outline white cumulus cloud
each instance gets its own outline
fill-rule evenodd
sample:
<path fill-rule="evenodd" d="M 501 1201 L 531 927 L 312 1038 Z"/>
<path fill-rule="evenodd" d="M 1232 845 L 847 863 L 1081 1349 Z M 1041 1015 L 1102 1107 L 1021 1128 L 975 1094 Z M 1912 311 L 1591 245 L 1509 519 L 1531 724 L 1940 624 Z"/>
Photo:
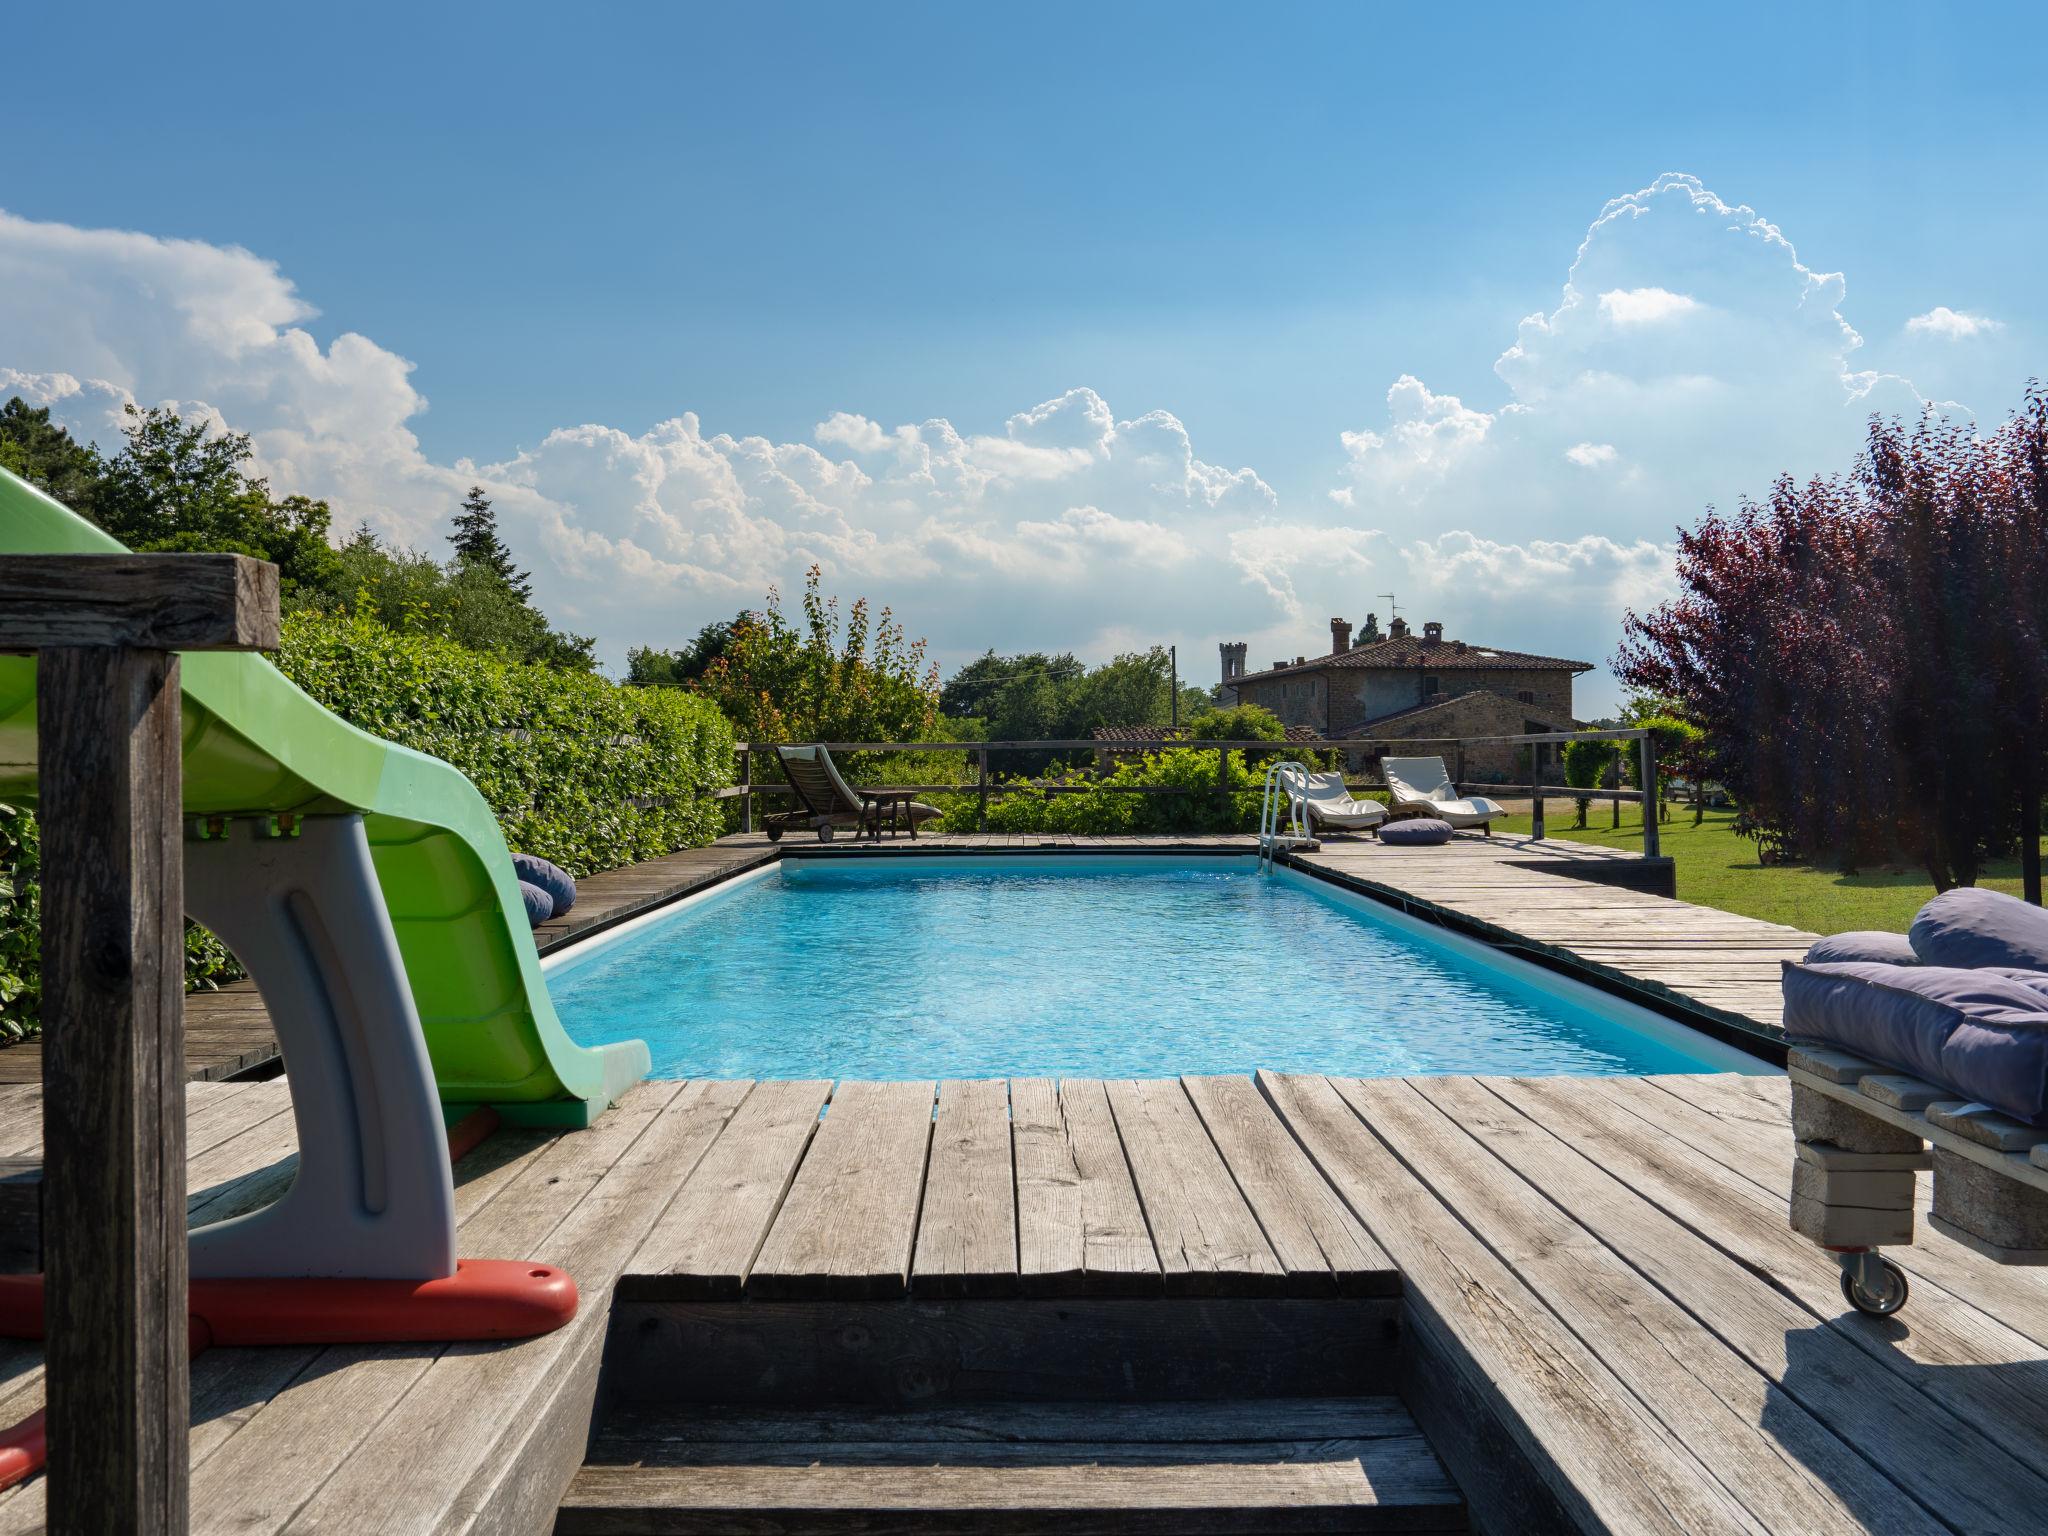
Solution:
<path fill-rule="evenodd" d="M 251 434 L 261 470 L 279 489 L 329 498 L 341 529 L 363 520 L 392 537 L 435 550 L 465 489 L 480 482 L 497 501 L 507 538 L 556 622 L 596 636 L 614 664 L 629 643 L 672 644 L 821 564 L 832 589 L 889 604 L 950 663 L 986 648 L 1070 648 L 1092 657 L 1155 640 L 1249 640 L 1256 653 L 1293 655 L 1318 645 L 1328 614 L 1360 618 L 1389 587 L 1413 619 L 1440 618 L 1460 638 L 1606 661 L 1624 607 L 1649 605 L 1670 590 L 1673 528 L 1788 471 L 1800 475 L 1846 466 L 1869 411 L 1916 410 L 1920 398 L 1898 373 L 1870 365 L 1845 314 L 1845 277 L 1807 266 L 1777 225 L 1677 174 L 1602 207 L 1565 269 L 1555 304 L 1527 316 L 1493 362 L 1497 393 L 1451 392 L 1403 371 L 1368 418 L 1340 436 L 1344 474 L 1308 506 L 1285 506 L 1258 470 L 1204 458 L 1182 420 L 1165 408 L 1121 415 L 1095 389 L 1077 387 L 989 422 L 875 420 L 847 401 L 798 442 L 751 435 L 676 403 L 651 425 L 567 421 L 527 445 L 481 444 L 451 463 L 426 456 L 412 427 L 428 404 L 412 364 L 390 346 L 347 330 L 318 330 L 318 312 L 274 262 L 241 248 L 0 216 L 0 394 L 20 393 L 110 446 L 125 402 L 170 403 L 193 418 Z M 1906 325 L 1926 352 L 1960 360 L 1993 349 L 1941 345 L 1999 324 L 1943 306 Z M 1589 679 L 1580 701 L 1589 714 L 1612 703 L 1611 686 Z"/>
<path fill-rule="evenodd" d="M 1937 306 L 1926 313 L 1909 318 L 1904 326 L 1908 332 L 1950 339 L 1965 339 L 2004 329 L 2002 323 L 1992 318 L 1943 306 Z"/>
<path fill-rule="evenodd" d="M 1653 286 L 1627 290 L 1615 289 L 1599 294 L 1600 311 L 1617 324 L 1625 326 L 1654 324 L 1671 320 L 1700 308 L 1698 301 L 1688 295 Z"/>

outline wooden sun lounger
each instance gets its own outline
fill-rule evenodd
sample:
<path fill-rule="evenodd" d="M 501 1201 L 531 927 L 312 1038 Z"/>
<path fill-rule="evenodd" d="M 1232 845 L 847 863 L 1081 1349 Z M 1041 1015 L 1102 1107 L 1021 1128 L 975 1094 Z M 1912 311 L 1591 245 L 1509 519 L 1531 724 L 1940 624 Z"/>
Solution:
<path fill-rule="evenodd" d="M 1791 1209 L 1792 1228 L 1842 1256 L 1845 1296 L 1859 1309 L 1887 1316 L 1905 1303 L 1905 1277 L 1875 1254 L 1878 1247 L 1913 1241 L 1915 1172 L 1933 1170 L 1933 1201 L 1928 1220 L 1938 1232 L 2001 1264 L 2048 1265 L 2048 1133 L 1926 1082 L 1841 1050 L 1793 1047 L 1788 1062 L 1797 1153 Z"/>

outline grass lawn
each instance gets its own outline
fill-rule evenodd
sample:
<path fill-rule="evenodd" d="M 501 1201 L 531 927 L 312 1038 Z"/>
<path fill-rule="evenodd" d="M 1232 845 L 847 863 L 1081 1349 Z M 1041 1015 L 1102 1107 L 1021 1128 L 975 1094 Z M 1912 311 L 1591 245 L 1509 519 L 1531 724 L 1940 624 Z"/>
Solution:
<path fill-rule="evenodd" d="M 1755 843 L 1732 832 L 1733 813 L 1709 811 L 1703 825 L 1693 826 L 1691 809 L 1673 805 L 1670 820 L 1660 823 L 1661 851 L 1675 860 L 1678 898 L 1823 934 L 1856 929 L 1906 930 L 1919 906 L 1935 893 L 1923 872 L 1911 869 L 1871 869 L 1853 875 L 1801 865 L 1761 867 Z M 1572 832 L 1573 808 L 1569 800 L 1548 799 L 1546 835 L 1640 851 L 1642 821 L 1636 807 L 1623 805 L 1621 829 L 1610 830 L 1611 807 L 1597 802 L 1590 811 L 1588 830 Z M 2017 859 L 1993 864 L 1981 885 L 2016 895 L 2020 891 Z M 1531 819 L 1524 815 L 1495 824 L 1502 830 L 1528 833 Z"/>

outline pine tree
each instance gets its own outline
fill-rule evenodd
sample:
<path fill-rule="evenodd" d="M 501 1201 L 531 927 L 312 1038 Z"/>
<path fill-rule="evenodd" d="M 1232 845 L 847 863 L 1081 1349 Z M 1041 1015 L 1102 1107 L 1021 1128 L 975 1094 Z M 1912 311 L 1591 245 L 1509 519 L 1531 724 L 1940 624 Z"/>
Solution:
<path fill-rule="evenodd" d="M 489 570 L 504 582 L 524 603 L 530 600 L 532 590 L 528 573 L 517 568 L 507 547 L 497 532 L 495 513 L 481 486 L 472 485 L 462 504 L 462 510 L 455 519 L 455 533 L 448 538 L 456 551 L 457 565 L 470 565 Z"/>

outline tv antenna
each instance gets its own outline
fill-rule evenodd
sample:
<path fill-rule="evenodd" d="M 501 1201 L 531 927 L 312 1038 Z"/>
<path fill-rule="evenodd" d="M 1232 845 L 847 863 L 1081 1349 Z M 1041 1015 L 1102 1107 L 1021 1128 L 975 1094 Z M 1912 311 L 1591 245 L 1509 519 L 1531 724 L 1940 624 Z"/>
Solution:
<path fill-rule="evenodd" d="M 1389 606 L 1389 622 L 1399 615 L 1399 610 L 1394 600 L 1395 594 L 1390 592 L 1375 595 L 1386 599 Z"/>

